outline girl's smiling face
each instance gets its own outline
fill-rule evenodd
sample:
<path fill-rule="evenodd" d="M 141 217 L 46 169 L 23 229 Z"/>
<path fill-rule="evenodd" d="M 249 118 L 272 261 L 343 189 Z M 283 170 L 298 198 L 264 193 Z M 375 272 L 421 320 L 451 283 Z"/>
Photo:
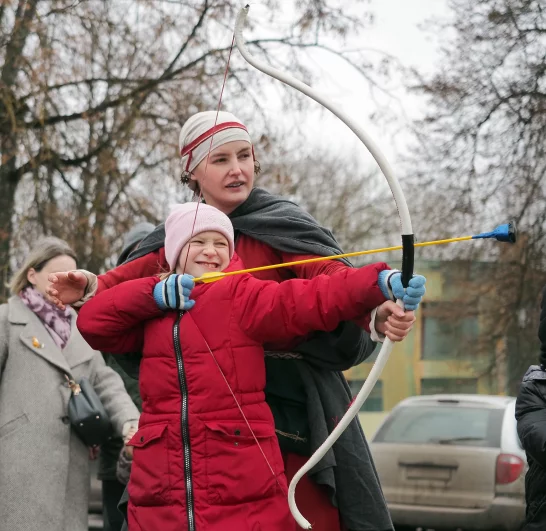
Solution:
<path fill-rule="evenodd" d="M 215 231 L 206 231 L 193 236 L 189 241 L 182 249 L 180 253 L 176 269 L 177 274 L 188 273 L 195 277 L 199 277 L 208 272 L 219 272 L 224 270 L 230 263 L 228 239 L 220 233 Z"/>
<path fill-rule="evenodd" d="M 207 204 L 214 206 L 226 214 L 230 213 L 248 198 L 254 183 L 254 161 L 251 144 L 245 141 L 233 141 L 220 146 L 210 153 L 207 165 L 207 158 L 200 162 L 191 175 L 191 179 L 197 182 Z"/>

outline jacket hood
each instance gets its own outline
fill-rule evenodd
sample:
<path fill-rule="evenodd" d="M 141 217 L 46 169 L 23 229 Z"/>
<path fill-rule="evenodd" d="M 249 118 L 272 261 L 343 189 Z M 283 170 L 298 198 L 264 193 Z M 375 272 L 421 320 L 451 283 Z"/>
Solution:
<path fill-rule="evenodd" d="M 534 380 L 546 380 L 546 371 L 542 369 L 541 365 L 531 365 L 527 370 L 524 376 L 522 382 L 526 382 Z"/>
<path fill-rule="evenodd" d="M 123 249 L 118 258 L 116 265 L 120 265 L 126 260 L 128 256 L 135 248 L 138 243 L 139 243 L 155 229 L 154 225 L 148 222 L 141 222 L 133 227 L 124 235 L 123 242 Z"/>

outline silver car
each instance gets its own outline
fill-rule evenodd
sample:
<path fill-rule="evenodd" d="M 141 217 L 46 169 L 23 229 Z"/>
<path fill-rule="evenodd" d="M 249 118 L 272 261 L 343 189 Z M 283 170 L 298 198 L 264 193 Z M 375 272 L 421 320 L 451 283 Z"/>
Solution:
<path fill-rule="evenodd" d="M 380 426 L 370 445 L 386 499 L 397 531 L 402 529 L 431 528 L 436 530 L 447 529 L 517 531 L 523 522 L 525 513 L 524 478 L 526 467 L 526 457 L 517 436 L 515 416 L 515 398 L 483 395 L 431 395 L 405 399 L 396 406 Z"/>

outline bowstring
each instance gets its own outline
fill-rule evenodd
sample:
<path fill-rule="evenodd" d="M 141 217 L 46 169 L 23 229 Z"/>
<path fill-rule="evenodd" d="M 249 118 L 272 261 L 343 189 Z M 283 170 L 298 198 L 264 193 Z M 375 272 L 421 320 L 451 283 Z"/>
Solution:
<path fill-rule="evenodd" d="M 230 61 L 235 41 L 235 33 L 234 31 L 229 51 L 228 58 L 224 74 L 220 97 L 219 98 L 213 128 L 216 127 L 226 82 L 229 69 Z M 197 206 L 190 235 L 190 242 L 193 236 L 200 203 L 202 199 L 202 186 L 200 186 L 197 201 Z M 206 181 L 210 154 L 215 133 L 214 132 L 211 136 L 205 164 L 205 168 L 202 182 Z M 183 269 L 183 275 L 185 272 L 189 255 L 189 248 L 192 244 L 189 243 Z"/>
<path fill-rule="evenodd" d="M 279 481 L 278 477 L 263 450 L 242 408 L 224 373 L 221 368 L 209 345 L 199 327 L 197 328 L 205 344 L 220 373 L 226 384 L 246 424 L 264 459 L 277 484 L 285 498 L 288 498 L 288 492 L 283 487 Z"/>
<path fill-rule="evenodd" d="M 288 493 L 280 483 L 278 477 L 266 456 L 252 428 L 227 379 L 203 334 L 195 322 L 195 324 L 202 338 L 228 389 L 234 400 L 236 405 L 263 457 L 276 482 L 285 498 L 288 499 Z M 224 74 L 222 86 L 215 117 L 214 127 L 216 127 L 225 87 L 232 53 L 235 41 L 235 33 L 234 31 L 229 51 L 228 58 Z M 202 199 L 202 186 L 200 186 L 196 210 L 190 235 L 190 241 L 193 236 L 200 203 Z M 206 180 L 210 154 L 211 153 L 214 136 L 214 133 L 210 139 L 205 166 L 204 174 L 202 183 Z M 186 273 L 185 272 L 189 256 L 189 251 L 190 243 L 186 255 L 182 274 Z"/>

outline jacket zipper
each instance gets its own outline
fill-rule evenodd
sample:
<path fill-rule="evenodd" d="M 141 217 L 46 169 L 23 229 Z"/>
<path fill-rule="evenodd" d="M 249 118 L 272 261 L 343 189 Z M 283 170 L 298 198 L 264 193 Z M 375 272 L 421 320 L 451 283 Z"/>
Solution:
<path fill-rule="evenodd" d="M 188 521 L 188 531 L 195 531 L 194 497 L 193 490 L 190 439 L 189 432 L 188 409 L 188 395 L 185 371 L 182 356 L 179 331 L 181 319 L 185 313 L 181 311 L 173 328 L 173 337 L 178 371 L 179 385 L 182 399 L 181 416 L 181 432 L 184 460 L 184 465 L 186 488 L 186 502 Z"/>

